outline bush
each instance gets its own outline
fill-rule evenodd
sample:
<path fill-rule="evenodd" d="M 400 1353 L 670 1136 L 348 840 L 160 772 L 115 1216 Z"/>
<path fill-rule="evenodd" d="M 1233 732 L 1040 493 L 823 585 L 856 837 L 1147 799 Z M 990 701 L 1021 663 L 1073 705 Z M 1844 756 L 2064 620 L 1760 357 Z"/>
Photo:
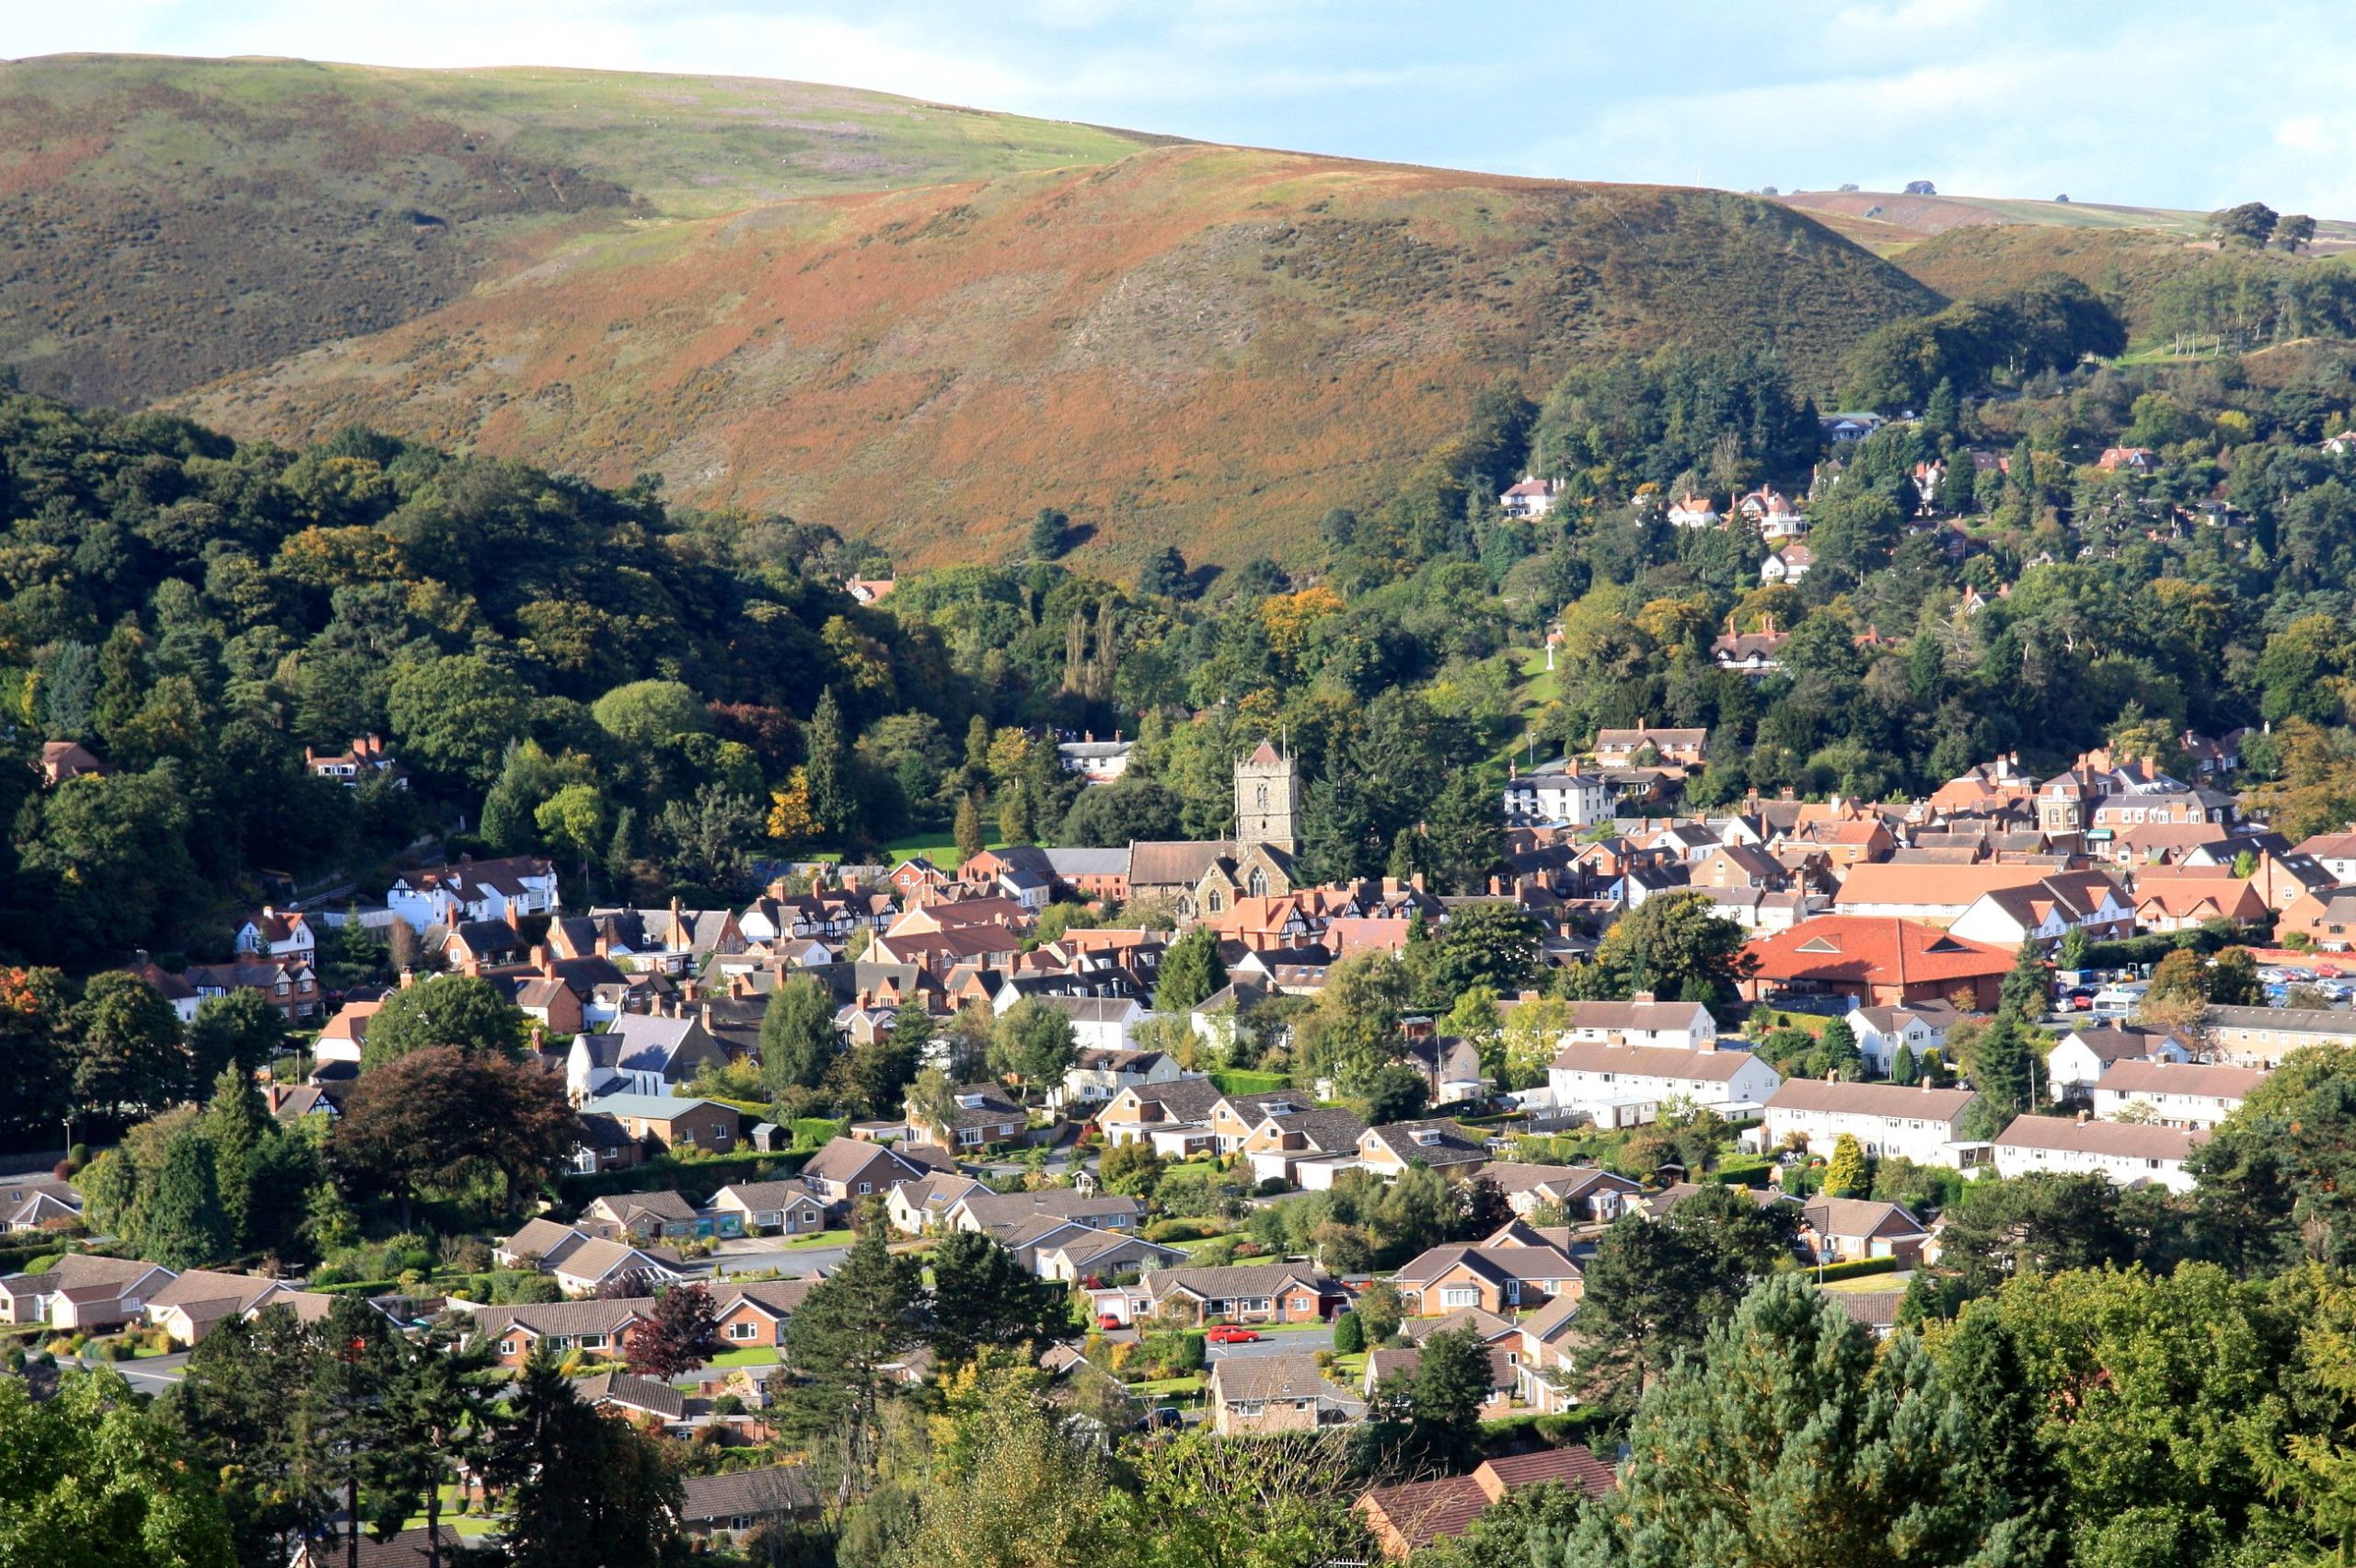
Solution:
<path fill-rule="evenodd" d="M 1826 1281 L 1895 1272 L 1900 1265 L 1895 1258 L 1872 1258 L 1822 1265 L 1819 1277 Z"/>
<path fill-rule="evenodd" d="M 711 1405 L 711 1413 L 717 1416 L 736 1416 L 745 1413 L 745 1406 L 741 1397 L 732 1393 L 723 1393 L 714 1399 Z"/>
<path fill-rule="evenodd" d="M 1334 1348 L 1337 1353 L 1346 1355 L 1362 1353 L 1366 1349 L 1363 1324 L 1355 1312 L 1343 1312 L 1334 1319 L 1333 1326 Z"/>
<path fill-rule="evenodd" d="M 1201 1218 L 1174 1216 L 1151 1223 L 1145 1229 L 1144 1236 L 1147 1240 L 1165 1244 L 1172 1244 L 1200 1239 L 1215 1233 L 1214 1228 Z"/>
<path fill-rule="evenodd" d="M 1256 1195 L 1264 1197 L 1278 1196 L 1291 1191 L 1289 1184 L 1282 1177 L 1270 1177 L 1261 1180 L 1255 1189 Z"/>

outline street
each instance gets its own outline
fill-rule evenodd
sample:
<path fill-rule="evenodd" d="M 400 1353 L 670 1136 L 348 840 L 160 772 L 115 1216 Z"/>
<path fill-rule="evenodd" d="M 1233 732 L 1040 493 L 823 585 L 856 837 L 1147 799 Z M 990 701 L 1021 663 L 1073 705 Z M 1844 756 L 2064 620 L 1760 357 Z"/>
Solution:
<path fill-rule="evenodd" d="M 719 1278 L 775 1270 L 789 1276 L 826 1273 L 837 1268 L 849 1254 L 849 1246 L 787 1247 L 780 1239 L 749 1238 L 720 1242 L 712 1256 L 700 1262 L 708 1266 L 711 1277 Z M 690 1274 L 698 1264 L 690 1264 Z"/>
<path fill-rule="evenodd" d="M 1333 1332 L 1329 1325 L 1313 1328 L 1263 1330 L 1263 1338 L 1257 1341 L 1232 1344 L 1209 1343 L 1206 1346 L 1208 1360 L 1292 1353 L 1308 1354 L 1333 1348 Z"/>

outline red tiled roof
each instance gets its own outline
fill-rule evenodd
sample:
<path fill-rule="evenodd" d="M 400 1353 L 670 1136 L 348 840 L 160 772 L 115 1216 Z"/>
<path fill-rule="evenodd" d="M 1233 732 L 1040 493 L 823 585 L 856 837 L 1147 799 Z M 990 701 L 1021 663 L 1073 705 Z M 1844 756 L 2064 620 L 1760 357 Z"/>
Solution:
<path fill-rule="evenodd" d="M 1865 982 L 1890 985 L 1966 979 L 2005 973 L 2014 963 L 2015 955 L 1998 947 L 1956 937 L 1934 926 L 1895 918 L 1824 915 L 1747 943 L 1747 951 L 1757 960 L 1756 977 L 1772 981 Z M 1944 870 L 1951 868 L 1905 868 L 1916 871 Z"/>

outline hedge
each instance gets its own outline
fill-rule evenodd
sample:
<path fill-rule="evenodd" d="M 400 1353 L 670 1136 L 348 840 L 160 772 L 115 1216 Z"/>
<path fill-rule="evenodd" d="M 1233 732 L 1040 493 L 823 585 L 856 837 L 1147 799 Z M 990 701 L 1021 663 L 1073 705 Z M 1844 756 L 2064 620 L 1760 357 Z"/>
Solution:
<path fill-rule="evenodd" d="M 1291 1087 L 1288 1075 L 1270 1072 L 1239 1069 L 1224 1069 L 1210 1073 L 1209 1078 L 1221 1093 L 1237 1095 L 1272 1092 Z"/>
<path fill-rule="evenodd" d="M 1865 1259 L 1823 1265 L 1818 1274 L 1819 1279 L 1826 1281 L 1895 1272 L 1899 1269 L 1899 1261 L 1893 1257 Z"/>
<path fill-rule="evenodd" d="M 2246 928 L 2222 921 L 2207 922 L 2197 929 L 2087 944 L 2086 967 L 2100 969 L 2119 969 L 2154 965 L 2170 952 L 2186 948 L 2210 955 L 2230 946 L 2268 945 L 2273 922 L 2270 917 L 2264 924 Z"/>

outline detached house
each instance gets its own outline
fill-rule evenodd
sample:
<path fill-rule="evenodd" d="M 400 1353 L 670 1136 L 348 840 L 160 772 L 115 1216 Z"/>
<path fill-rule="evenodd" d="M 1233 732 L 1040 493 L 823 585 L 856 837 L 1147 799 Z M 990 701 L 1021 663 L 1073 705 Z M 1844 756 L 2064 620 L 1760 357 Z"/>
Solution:
<path fill-rule="evenodd" d="M 621 1092 L 645 1097 L 675 1095 L 705 1066 L 724 1066 L 728 1055 L 698 1017 L 669 1017 L 626 1012 L 614 1019 L 606 1032 L 576 1034 L 566 1058 L 566 1089 L 576 1103 Z"/>
<path fill-rule="evenodd" d="M 905 1109 L 912 1140 L 956 1149 L 975 1148 L 1015 1141 L 1023 1136 L 1028 1124 L 1028 1114 L 993 1084 L 974 1084 L 956 1087 L 950 1125 L 941 1129 L 928 1124 L 912 1100 Z"/>
<path fill-rule="evenodd" d="M 584 1121 L 593 1115 L 610 1119 L 632 1141 L 651 1140 L 666 1150 L 699 1149 L 712 1152 L 730 1152 L 736 1147 L 743 1115 L 733 1108 L 710 1100 L 614 1092 L 584 1104 Z"/>
<path fill-rule="evenodd" d="M 463 855 L 456 864 L 398 873 L 387 893 L 386 905 L 422 934 L 431 926 L 455 926 L 467 921 L 507 920 L 511 923 L 524 917 L 555 913 L 560 908 L 557 876 L 551 860 L 529 856 L 479 861 Z"/>
<path fill-rule="evenodd" d="M 735 1215 L 742 1228 L 749 1232 L 793 1235 L 817 1232 L 826 1229 L 828 1201 L 798 1180 L 732 1183 L 713 1193 L 709 1208 Z"/>
<path fill-rule="evenodd" d="M 1459 1244 L 1431 1248 L 1397 1271 L 1392 1281 L 1410 1312 L 1427 1317 L 1468 1307 L 1507 1317 L 1558 1296 L 1577 1296 L 1583 1288 L 1583 1273 L 1565 1252 L 1553 1245 L 1477 1246 Z"/>
<path fill-rule="evenodd" d="M 507 1367 L 520 1367 L 536 1346 L 545 1346 L 552 1355 L 578 1349 L 603 1358 L 617 1358 L 627 1352 L 628 1342 L 650 1319 L 654 1301 L 649 1297 L 480 1308 L 472 1312 L 476 1339 L 492 1344 L 497 1363 Z"/>
<path fill-rule="evenodd" d="M 1361 1168 L 1384 1177 L 1395 1177 L 1415 1165 L 1471 1174 L 1487 1161 L 1488 1154 L 1484 1138 L 1450 1119 L 1391 1124 L 1368 1129 L 1357 1140 L 1357 1159 Z"/>
<path fill-rule="evenodd" d="M 1877 1076 L 1888 1077 L 1898 1050 L 1902 1044 L 1918 1063 L 1927 1051 L 1943 1050 L 1947 1032 L 1960 1016 L 1946 1002 L 1923 1002 L 1908 1005 L 1852 1008 L 1846 1018 L 1868 1069 Z"/>
<path fill-rule="evenodd" d="M 1207 1391 L 1213 1412 L 1212 1428 L 1222 1436 L 1314 1430 L 1322 1423 L 1337 1420 L 1357 1406 L 1323 1378 L 1312 1356 L 1303 1352 L 1223 1358 L 1213 1364 Z"/>
<path fill-rule="evenodd" d="M 1219 1320 L 1239 1323 L 1303 1323 L 1322 1321 L 1347 1298 L 1340 1284 L 1306 1264 L 1264 1263 L 1218 1267 L 1185 1267 L 1149 1273 L 1132 1293 L 1143 1306 L 1138 1311 L 1133 1302 L 1115 1313 L 1124 1322 L 1138 1317 L 1175 1313 L 1198 1324 Z M 1100 1295 L 1099 1311 L 1108 1310 Z"/>
<path fill-rule="evenodd" d="M 827 1142 L 814 1153 L 799 1172 L 802 1182 L 837 1213 L 846 1214 L 865 1197 L 888 1193 L 894 1187 L 929 1176 L 930 1170 L 901 1156 L 888 1146 L 839 1136 Z"/>

